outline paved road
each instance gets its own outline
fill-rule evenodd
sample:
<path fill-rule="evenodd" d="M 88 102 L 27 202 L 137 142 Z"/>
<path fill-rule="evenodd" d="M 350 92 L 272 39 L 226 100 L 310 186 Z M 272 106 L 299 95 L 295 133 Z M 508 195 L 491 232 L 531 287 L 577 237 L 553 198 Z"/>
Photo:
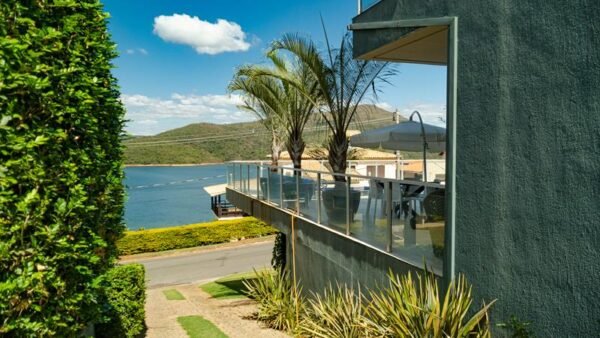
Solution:
<path fill-rule="evenodd" d="M 188 283 L 224 276 L 231 274 L 250 271 L 254 268 L 262 268 L 270 265 L 273 242 L 262 242 L 231 248 L 225 248 L 174 256 L 160 257 L 136 260 L 144 265 L 146 269 L 147 284 L 149 288 Z"/>

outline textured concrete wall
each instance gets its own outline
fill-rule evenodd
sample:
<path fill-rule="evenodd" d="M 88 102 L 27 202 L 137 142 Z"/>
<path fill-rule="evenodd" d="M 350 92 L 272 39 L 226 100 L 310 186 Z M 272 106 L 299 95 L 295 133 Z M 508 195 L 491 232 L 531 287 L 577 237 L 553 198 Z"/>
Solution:
<path fill-rule="evenodd" d="M 236 192 L 228 189 L 226 198 L 232 203 L 246 212 L 272 225 L 285 234 L 288 243 L 287 250 L 287 267 L 292 268 L 292 240 L 295 240 L 296 274 L 298 279 L 301 283 L 304 292 L 321 292 L 329 285 L 343 284 L 355 286 L 360 284 L 363 289 L 373 289 L 387 284 L 387 274 L 390 269 L 397 274 L 405 274 L 411 271 L 415 271 L 411 266 L 387 254 L 369 247 L 324 228 L 298 218 L 295 219 L 294 230 L 294 239 L 292 235 L 292 216 L 288 213 Z"/>
<path fill-rule="evenodd" d="M 477 300 L 499 298 L 493 313 L 494 321 L 503 320 L 514 314 L 520 319 L 532 321 L 532 327 L 540 337 L 596 337 L 600 331 L 600 249 L 600 19 L 600 0 L 563 1 L 531 0 L 385 0 L 354 20 L 360 22 L 444 16 L 457 16 L 459 20 L 458 73 L 456 261 L 457 272 L 465 273 L 474 285 Z M 355 56 L 398 38 L 398 30 L 355 33 Z"/>

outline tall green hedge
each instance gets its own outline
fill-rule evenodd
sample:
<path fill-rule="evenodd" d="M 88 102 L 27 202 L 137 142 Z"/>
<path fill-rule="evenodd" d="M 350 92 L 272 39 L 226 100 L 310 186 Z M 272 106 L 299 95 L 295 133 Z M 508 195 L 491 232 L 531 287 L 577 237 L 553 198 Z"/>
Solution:
<path fill-rule="evenodd" d="M 105 275 L 105 309 L 103 313 L 103 322 L 96 325 L 95 330 L 97 338 L 106 338 L 136 337 L 145 331 L 145 311 L 144 307 L 146 298 L 145 289 L 145 269 L 143 265 L 139 264 L 130 264 L 126 265 L 120 265 L 113 268 Z"/>
<path fill-rule="evenodd" d="M 114 243 L 124 229 L 121 222 L 123 205 L 121 136 L 123 127 L 123 111 L 116 82 L 111 73 L 111 61 L 117 54 L 107 32 L 107 16 L 98 0 L 1 0 L 0 8 L 0 336 L 74 336 L 99 315 L 97 302 L 101 286 L 101 276 L 113 263 L 116 251 Z"/>

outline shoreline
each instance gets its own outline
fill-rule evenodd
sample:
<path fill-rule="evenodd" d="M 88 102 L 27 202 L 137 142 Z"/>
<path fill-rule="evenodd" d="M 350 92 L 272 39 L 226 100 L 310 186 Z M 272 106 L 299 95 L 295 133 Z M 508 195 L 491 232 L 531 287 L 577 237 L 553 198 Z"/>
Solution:
<path fill-rule="evenodd" d="M 182 167 L 199 166 L 218 165 L 226 163 L 224 162 L 212 162 L 208 163 L 196 163 L 174 164 L 127 164 L 123 165 L 127 168 L 128 167 Z"/>

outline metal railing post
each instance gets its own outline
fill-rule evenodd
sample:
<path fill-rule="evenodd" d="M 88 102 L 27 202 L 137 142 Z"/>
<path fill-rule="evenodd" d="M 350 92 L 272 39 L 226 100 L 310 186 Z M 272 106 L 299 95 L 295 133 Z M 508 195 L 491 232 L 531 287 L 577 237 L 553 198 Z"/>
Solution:
<path fill-rule="evenodd" d="M 300 172 L 295 170 L 294 171 L 294 175 L 296 179 L 296 213 L 299 214 L 300 214 Z"/>
<path fill-rule="evenodd" d="M 260 201 L 260 176 L 261 170 L 259 165 L 257 165 L 256 168 L 256 184 L 255 182 L 256 190 L 256 196 Z"/>
<path fill-rule="evenodd" d="M 238 188 L 240 192 L 243 192 L 243 180 L 242 169 L 242 165 L 240 162 L 239 167 L 239 186 Z"/>
<path fill-rule="evenodd" d="M 317 223 L 320 224 L 321 224 L 321 174 L 319 171 L 317 174 L 317 219 Z"/>
<path fill-rule="evenodd" d="M 270 186 L 271 170 L 269 166 L 267 173 L 267 174 L 266 187 L 267 185 L 266 198 L 269 203 L 270 201 Z"/>
<path fill-rule="evenodd" d="M 388 180 L 386 195 L 386 201 L 387 223 L 387 237 L 386 252 L 392 252 L 393 237 L 392 228 L 392 214 L 393 210 L 392 203 L 392 182 Z"/>
<path fill-rule="evenodd" d="M 235 183 L 236 182 L 235 179 L 236 178 L 235 171 L 235 164 L 232 164 L 231 167 L 231 171 L 232 179 L 231 186 L 234 190 L 236 188 Z"/>
<path fill-rule="evenodd" d="M 279 168 L 278 171 L 280 173 L 279 186 L 280 203 L 280 207 L 283 208 L 284 208 L 283 188 L 283 168 Z"/>
<path fill-rule="evenodd" d="M 352 215 L 350 208 L 350 191 L 351 177 L 347 176 L 345 176 L 346 180 L 346 230 L 346 235 L 350 237 L 351 231 L 350 233 L 351 213 Z"/>
<path fill-rule="evenodd" d="M 246 193 L 249 194 L 250 194 L 250 165 L 248 164 L 246 164 L 246 174 L 247 172 L 246 179 Z"/>

